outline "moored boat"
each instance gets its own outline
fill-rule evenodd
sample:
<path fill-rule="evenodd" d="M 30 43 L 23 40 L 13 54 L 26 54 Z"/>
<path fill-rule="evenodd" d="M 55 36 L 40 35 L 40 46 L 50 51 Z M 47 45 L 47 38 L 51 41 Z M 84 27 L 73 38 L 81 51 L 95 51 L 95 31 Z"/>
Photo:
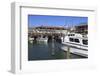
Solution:
<path fill-rule="evenodd" d="M 49 39 L 45 36 L 42 36 L 36 39 L 36 40 L 40 42 L 47 42 L 48 40 Z"/>
<path fill-rule="evenodd" d="M 75 54 L 83 56 L 88 57 L 88 39 L 86 35 L 84 36 L 80 34 L 73 33 L 69 33 L 71 34 L 68 34 L 64 37 L 60 38 L 62 39 L 62 45 L 64 45 L 60 48 L 63 49 L 65 51 L 67 51 L 67 48 L 70 47 L 70 52 Z"/>

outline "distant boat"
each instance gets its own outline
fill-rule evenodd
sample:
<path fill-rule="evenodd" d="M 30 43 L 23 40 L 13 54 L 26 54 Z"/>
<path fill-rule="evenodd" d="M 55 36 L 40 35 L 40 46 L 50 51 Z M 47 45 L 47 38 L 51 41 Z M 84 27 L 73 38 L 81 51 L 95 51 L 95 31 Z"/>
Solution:
<path fill-rule="evenodd" d="M 47 42 L 48 40 L 49 39 L 45 36 L 42 36 L 36 39 L 36 40 L 40 42 Z"/>
<path fill-rule="evenodd" d="M 83 56 L 88 57 L 88 39 L 86 35 L 83 36 L 83 35 L 75 33 L 70 33 L 68 34 L 64 37 L 61 38 L 63 46 L 60 48 L 62 49 L 66 51 L 67 51 L 67 48 L 70 47 L 70 52 L 75 54 Z"/>

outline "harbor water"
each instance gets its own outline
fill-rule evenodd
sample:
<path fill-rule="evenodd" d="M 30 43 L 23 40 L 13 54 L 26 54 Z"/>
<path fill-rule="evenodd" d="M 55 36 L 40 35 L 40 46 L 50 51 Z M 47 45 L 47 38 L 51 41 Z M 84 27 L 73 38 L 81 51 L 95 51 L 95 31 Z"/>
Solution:
<path fill-rule="evenodd" d="M 55 41 L 48 42 L 36 41 L 31 42 L 33 43 L 28 42 L 28 59 L 29 61 L 36 60 L 49 60 L 62 59 L 74 59 L 87 58 L 85 57 L 70 53 L 70 55 L 68 58 L 67 54 L 68 56 L 67 51 L 62 50 L 61 47 L 64 46 L 60 43 Z"/>

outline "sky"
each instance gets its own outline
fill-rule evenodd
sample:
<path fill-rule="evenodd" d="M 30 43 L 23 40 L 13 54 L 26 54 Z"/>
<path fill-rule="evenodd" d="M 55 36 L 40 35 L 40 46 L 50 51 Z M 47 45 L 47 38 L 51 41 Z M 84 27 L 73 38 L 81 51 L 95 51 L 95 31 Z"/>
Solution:
<path fill-rule="evenodd" d="M 82 23 L 88 24 L 88 17 L 72 16 L 58 16 L 44 15 L 28 15 L 28 26 L 30 27 L 43 26 L 60 26 L 67 27 L 76 26 L 80 24 L 84 24 Z"/>

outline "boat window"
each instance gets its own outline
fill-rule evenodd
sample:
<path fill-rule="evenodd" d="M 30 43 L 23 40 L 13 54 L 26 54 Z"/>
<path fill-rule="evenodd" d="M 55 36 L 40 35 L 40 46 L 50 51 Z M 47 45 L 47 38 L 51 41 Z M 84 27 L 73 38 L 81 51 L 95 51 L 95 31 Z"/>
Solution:
<path fill-rule="evenodd" d="M 45 36 L 44 34 L 43 38 L 47 37 Z"/>
<path fill-rule="evenodd" d="M 88 40 L 82 40 L 82 41 L 84 45 L 88 45 Z"/>
<path fill-rule="evenodd" d="M 68 36 L 76 36 L 73 34 L 68 34 Z"/>
<path fill-rule="evenodd" d="M 74 42 L 74 39 L 73 38 L 69 38 L 70 41 L 73 42 Z"/>
<path fill-rule="evenodd" d="M 75 39 L 75 42 L 79 43 L 79 39 Z"/>
<path fill-rule="evenodd" d="M 67 35 L 70 36 L 70 34 Z"/>
<path fill-rule="evenodd" d="M 74 34 L 71 35 L 74 36 Z"/>

